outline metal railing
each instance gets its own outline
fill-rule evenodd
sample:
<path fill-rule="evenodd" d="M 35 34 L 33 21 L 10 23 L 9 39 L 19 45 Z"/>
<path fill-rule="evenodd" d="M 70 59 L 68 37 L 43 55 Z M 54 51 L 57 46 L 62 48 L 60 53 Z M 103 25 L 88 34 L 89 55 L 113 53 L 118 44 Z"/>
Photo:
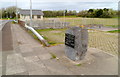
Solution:
<path fill-rule="evenodd" d="M 25 28 L 30 29 L 28 30 L 32 31 L 33 35 L 34 33 L 42 43 L 43 45 L 48 46 L 49 46 L 49 45 L 45 39 L 33 28 L 29 26 L 28 27 L 25 23 Z"/>
<path fill-rule="evenodd" d="M 65 22 L 56 20 L 33 20 L 32 23 L 33 24 L 32 27 L 41 29 L 54 28 L 52 29 L 56 28 L 54 29 L 61 28 L 65 28 L 69 27 L 69 22 Z M 27 23 L 25 24 L 30 25 L 30 21 L 29 20 L 25 22 Z"/>

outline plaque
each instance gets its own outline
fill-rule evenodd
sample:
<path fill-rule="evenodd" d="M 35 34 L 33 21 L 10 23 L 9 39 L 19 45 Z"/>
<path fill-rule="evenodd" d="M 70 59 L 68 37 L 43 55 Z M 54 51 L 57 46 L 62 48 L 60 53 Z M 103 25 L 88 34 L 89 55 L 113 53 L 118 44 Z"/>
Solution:
<path fill-rule="evenodd" d="M 73 48 L 75 47 L 75 36 L 67 33 L 65 35 L 65 45 L 66 45 Z"/>

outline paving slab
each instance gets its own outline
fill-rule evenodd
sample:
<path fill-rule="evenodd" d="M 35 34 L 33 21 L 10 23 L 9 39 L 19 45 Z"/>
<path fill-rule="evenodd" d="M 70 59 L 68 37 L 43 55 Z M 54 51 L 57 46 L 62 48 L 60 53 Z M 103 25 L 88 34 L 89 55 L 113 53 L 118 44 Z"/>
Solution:
<path fill-rule="evenodd" d="M 25 76 L 30 74 L 26 71 L 24 72 L 22 72 L 14 74 L 15 75 L 25 75 Z"/>
<path fill-rule="evenodd" d="M 9 75 L 10 75 L 23 72 L 26 71 L 25 68 L 23 58 L 21 55 L 22 54 L 11 54 L 7 55 L 6 68 L 6 74 Z"/>
<path fill-rule="evenodd" d="M 23 57 L 19 54 L 11 54 L 7 56 L 7 65 L 8 67 L 16 65 L 24 62 L 23 59 Z"/>
<path fill-rule="evenodd" d="M 25 64 L 26 62 L 26 67 L 28 71 L 33 71 L 42 69 L 46 69 L 46 67 L 43 62 L 39 61 L 39 63 L 37 62 L 27 62 L 26 60 Z"/>
<path fill-rule="evenodd" d="M 49 60 L 44 60 L 43 62 L 50 71 L 51 71 L 52 75 L 72 75 L 73 74 L 69 69 L 59 62 L 59 60 L 51 59 Z"/>
<path fill-rule="evenodd" d="M 51 72 L 50 72 L 44 68 L 42 69 L 41 67 L 41 69 L 33 71 L 31 71 L 30 70 L 29 75 L 51 75 Z"/>
<path fill-rule="evenodd" d="M 26 71 L 24 66 L 21 64 L 17 64 L 19 65 L 10 66 L 12 67 L 7 67 L 6 75 L 12 75 L 18 73 L 20 73 Z"/>

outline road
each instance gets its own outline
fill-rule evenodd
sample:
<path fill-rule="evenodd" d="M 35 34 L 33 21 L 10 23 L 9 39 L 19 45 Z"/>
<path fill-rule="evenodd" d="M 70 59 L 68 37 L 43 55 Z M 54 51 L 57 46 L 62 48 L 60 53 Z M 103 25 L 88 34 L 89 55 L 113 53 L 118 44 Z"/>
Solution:
<path fill-rule="evenodd" d="M 3 27 L 2 32 L 2 51 L 6 51 L 13 50 L 13 40 L 11 30 L 11 22 L 8 23 Z"/>
<path fill-rule="evenodd" d="M 0 51 L 2 51 L 2 39 L 4 39 L 4 37 L 6 38 L 5 36 L 2 38 L 2 35 L 4 35 L 5 34 L 5 35 L 8 35 L 9 38 L 11 35 L 9 35 L 9 32 L 10 32 L 10 26 L 8 24 L 5 23 L 9 22 L 9 21 L 13 21 L 13 20 L 0 20 L 0 41 L 1 43 L 0 43 Z M 5 25 L 6 24 L 6 28 L 4 28 Z M 5 29 L 9 27 L 9 29 Z M 2 30 L 4 28 L 5 31 Z M 2 31 L 4 32 L 2 33 Z M 8 34 L 6 34 L 7 32 Z M 7 26 L 9 26 L 7 27 Z M 7 31 L 8 30 L 8 32 Z M 6 32 L 6 33 L 5 32 Z"/>
<path fill-rule="evenodd" d="M 4 55 L 2 54 L 2 49 L 4 50 L 4 49 L 11 49 L 11 46 L 12 46 L 12 41 L 9 41 L 13 39 L 11 38 L 11 29 L 10 29 L 10 26 L 9 23 L 8 24 L 6 24 L 5 28 L 3 29 L 4 31 L 2 31 L 2 29 L 6 22 L 7 23 L 8 21 L 11 21 L 11 20 L 0 20 L 0 76 L 2 74 L 2 66 L 4 64 L 4 62 L 6 62 L 7 59 L 6 59 L 6 55 Z M 6 66 L 3 66 L 4 69 L 6 70 Z M 5 61 L 2 60 L 3 57 L 5 59 Z M 2 35 L 5 35 L 5 36 L 2 36 Z M 7 39 L 8 41 L 6 41 Z M 3 42 L 3 41 L 5 41 Z M 2 62 L 2 61 L 4 61 Z M 10 33 L 9 33 L 10 32 Z M 8 47 L 7 47 L 8 46 Z M 2 47 L 3 47 L 3 48 Z M 3 63 L 3 64 L 2 63 Z"/>
<path fill-rule="evenodd" d="M 0 20 L 0 30 L 2 30 L 2 29 L 7 22 L 12 21 L 14 20 Z"/>

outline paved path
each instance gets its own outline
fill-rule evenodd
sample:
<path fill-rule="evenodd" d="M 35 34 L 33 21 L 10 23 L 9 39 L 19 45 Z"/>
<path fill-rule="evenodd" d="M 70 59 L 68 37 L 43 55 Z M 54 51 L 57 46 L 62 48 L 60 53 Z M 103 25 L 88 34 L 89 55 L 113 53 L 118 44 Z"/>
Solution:
<path fill-rule="evenodd" d="M 106 27 L 105 28 L 104 26 L 100 28 L 96 28 L 96 30 L 105 31 L 107 31 L 118 30 L 118 28 Z"/>
<path fill-rule="evenodd" d="M 106 52 L 110 53 L 114 55 L 118 55 L 118 34 L 116 33 L 110 33 L 102 31 L 94 30 L 89 30 L 89 47 L 96 48 L 97 48 Z"/>
<path fill-rule="evenodd" d="M 91 48 L 90 50 L 89 48 L 88 58 L 86 58 L 86 62 L 80 66 L 76 66 L 76 64 L 72 61 L 65 57 L 64 52 L 64 45 L 60 45 L 46 48 L 47 47 L 44 47 L 36 40 L 21 27 L 18 25 L 12 24 L 11 27 L 11 31 L 13 43 L 11 43 L 13 47 L 13 50 L 7 50 L 3 51 L 2 55 L 4 56 L 2 58 L 3 62 L 3 68 L 2 72 L 3 74 L 12 75 L 76 75 L 74 74 L 79 75 L 117 75 L 118 67 L 117 62 L 117 58 L 115 55 L 115 57 L 104 53 L 99 50 Z M 52 57 L 51 53 L 52 54 L 53 54 L 60 60 L 55 59 L 51 59 Z M 8 27 L 9 29 L 9 26 Z"/>

